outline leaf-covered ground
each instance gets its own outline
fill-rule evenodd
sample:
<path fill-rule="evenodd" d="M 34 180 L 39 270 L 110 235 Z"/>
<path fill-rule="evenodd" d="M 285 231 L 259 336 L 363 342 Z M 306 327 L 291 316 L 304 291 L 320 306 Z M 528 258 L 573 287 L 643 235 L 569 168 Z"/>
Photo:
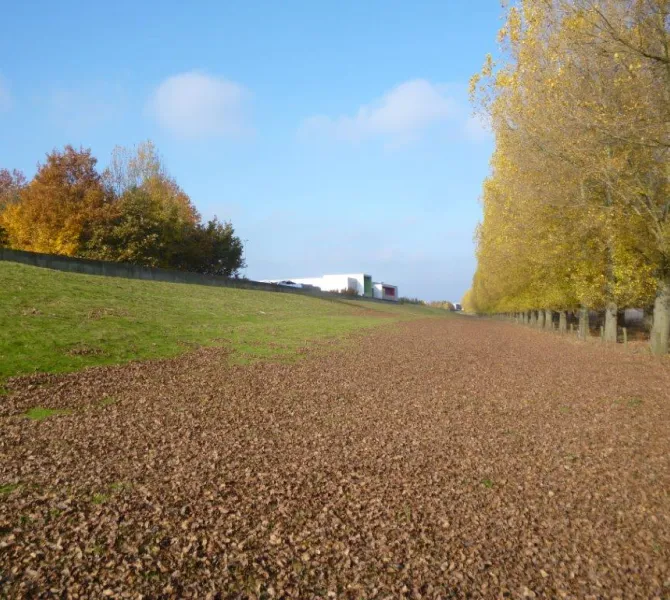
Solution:
<path fill-rule="evenodd" d="M 74 374 L 41 376 L 15 382 L 0 406 L 0 596 L 91 598 L 252 598 L 256 597 L 415 598 L 649 598 L 670 596 L 670 369 L 668 362 L 573 341 L 511 324 L 464 318 L 415 321 L 375 332 L 340 351 L 320 352 L 292 364 L 262 363 L 235 365 L 218 349 L 205 349 L 170 360 L 93 369 Z"/>

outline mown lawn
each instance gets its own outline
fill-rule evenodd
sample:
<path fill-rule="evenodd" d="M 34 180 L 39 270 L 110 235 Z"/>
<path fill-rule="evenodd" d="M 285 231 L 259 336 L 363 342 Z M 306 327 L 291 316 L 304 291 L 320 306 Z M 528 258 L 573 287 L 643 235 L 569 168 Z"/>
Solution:
<path fill-rule="evenodd" d="M 235 360 L 250 360 L 260 357 L 293 357 L 298 349 L 311 342 L 342 337 L 350 333 L 398 321 L 447 314 L 442 310 L 410 305 L 394 305 L 344 299 L 326 300 L 299 295 L 109 278 L 66 273 L 0 261 L 0 380 L 10 376 L 40 372 L 65 372 L 92 365 L 114 364 L 136 359 L 170 357 L 199 346 L 227 346 L 235 351 Z"/>

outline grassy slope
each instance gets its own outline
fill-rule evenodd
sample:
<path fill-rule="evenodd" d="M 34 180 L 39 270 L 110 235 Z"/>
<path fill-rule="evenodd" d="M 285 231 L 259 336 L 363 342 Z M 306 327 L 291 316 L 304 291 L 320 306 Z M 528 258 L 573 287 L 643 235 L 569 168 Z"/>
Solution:
<path fill-rule="evenodd" d="M 132 359 L 173 356 L 199 345 L 231 345 L 242 359 L 255 357 L 290 356 L 307 342 L 341 336 L 354 331 L 400 320 L 445 314 L 444 311 L 415 306 L 400 306 L 349 300 L 325 300 L 299 295 L 130 280 L 65 273 L 0 261 L 0 379 L 15 375 L 49 371 L 54 372 L 74 370 L 85 366 L 125 362 Z"/>

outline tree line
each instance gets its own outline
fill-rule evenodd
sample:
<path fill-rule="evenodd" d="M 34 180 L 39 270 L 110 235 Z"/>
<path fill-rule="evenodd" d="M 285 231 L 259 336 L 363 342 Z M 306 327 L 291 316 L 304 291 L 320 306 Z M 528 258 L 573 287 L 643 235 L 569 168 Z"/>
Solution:
<path fill-rule="evenodd" d="M 455 305 L 451 301 L 440 300 L 438 301 L 432 301 L 428 302 L 428 305 L 433 308 L 440 308 L 449 311 L 455 311 L 456 309 Z"/>
<path fill-rule="evenodd" d="M 19 170 L 0 169 L 0 244 L 14 249 L 183 270 L 212 275 L 236 276 L 244 265 L 242 242 L 235 234 L 232 224 L 214 219 L 204 222 L 191 200 L 168 172 L 154 144 L 149 140 L 131 149 L 119 146 L 113 150 L 108 167 L 99 173 L 96 160 L 89 149 L 76 149 L 69 145 L 48 154 L 30 182 Z"/>
<path fill-rule="evenodd" d="M 588 309 L 605 311 L 604 339 L 616 342 L 618 312 L 625 307 L 654 307 L 650 338 L 655 353 L 667 353 L 670 330 L 670 0 L 519 0 L 506 10 L 506 21 L 499 35 L 502 58 L 495 62 L 489 55 L 481 72 L 471 79 L 472 100 L 490 122 L 496 138 L 490 173 L 482 188 L 483 218 L 476 233 L 477 267 L 471 288 L 461 302 L 468 310 L 485 313 L 540 313 L 573 310 L 587 319 Z"/>

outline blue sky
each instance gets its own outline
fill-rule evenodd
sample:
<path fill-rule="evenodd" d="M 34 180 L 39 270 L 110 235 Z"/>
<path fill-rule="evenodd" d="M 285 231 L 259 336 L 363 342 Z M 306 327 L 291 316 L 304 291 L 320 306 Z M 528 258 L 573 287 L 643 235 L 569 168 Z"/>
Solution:
<path fill-rule="evenodd" d="M 495 51 L 501 12 L 499 0 L 396 1 L 392 0 L 200 2 L 120 2 L 110 3 L 72 2 L 10 2 L 4 10 L 0 57 L 0 167 L 19 168 L 31 177 L 47 151 L 68 143 L 90 147 L 104 168 L 113 147 L 153 139 L 168 167 L 204 216 L 231 220 L 246 245 L 247 275 L 252 278 L 306 277 L 339 272 L 368 272 L 376 279 L 399 285 L 401 295 L 458 300 L 469 285 L 475 265 L 472 238 L 481 210 L 478 200 L 492 148 L 492 138 L 472 115 L 467 98 L 468 78 L 481 67 L 486 53 Z"/>

